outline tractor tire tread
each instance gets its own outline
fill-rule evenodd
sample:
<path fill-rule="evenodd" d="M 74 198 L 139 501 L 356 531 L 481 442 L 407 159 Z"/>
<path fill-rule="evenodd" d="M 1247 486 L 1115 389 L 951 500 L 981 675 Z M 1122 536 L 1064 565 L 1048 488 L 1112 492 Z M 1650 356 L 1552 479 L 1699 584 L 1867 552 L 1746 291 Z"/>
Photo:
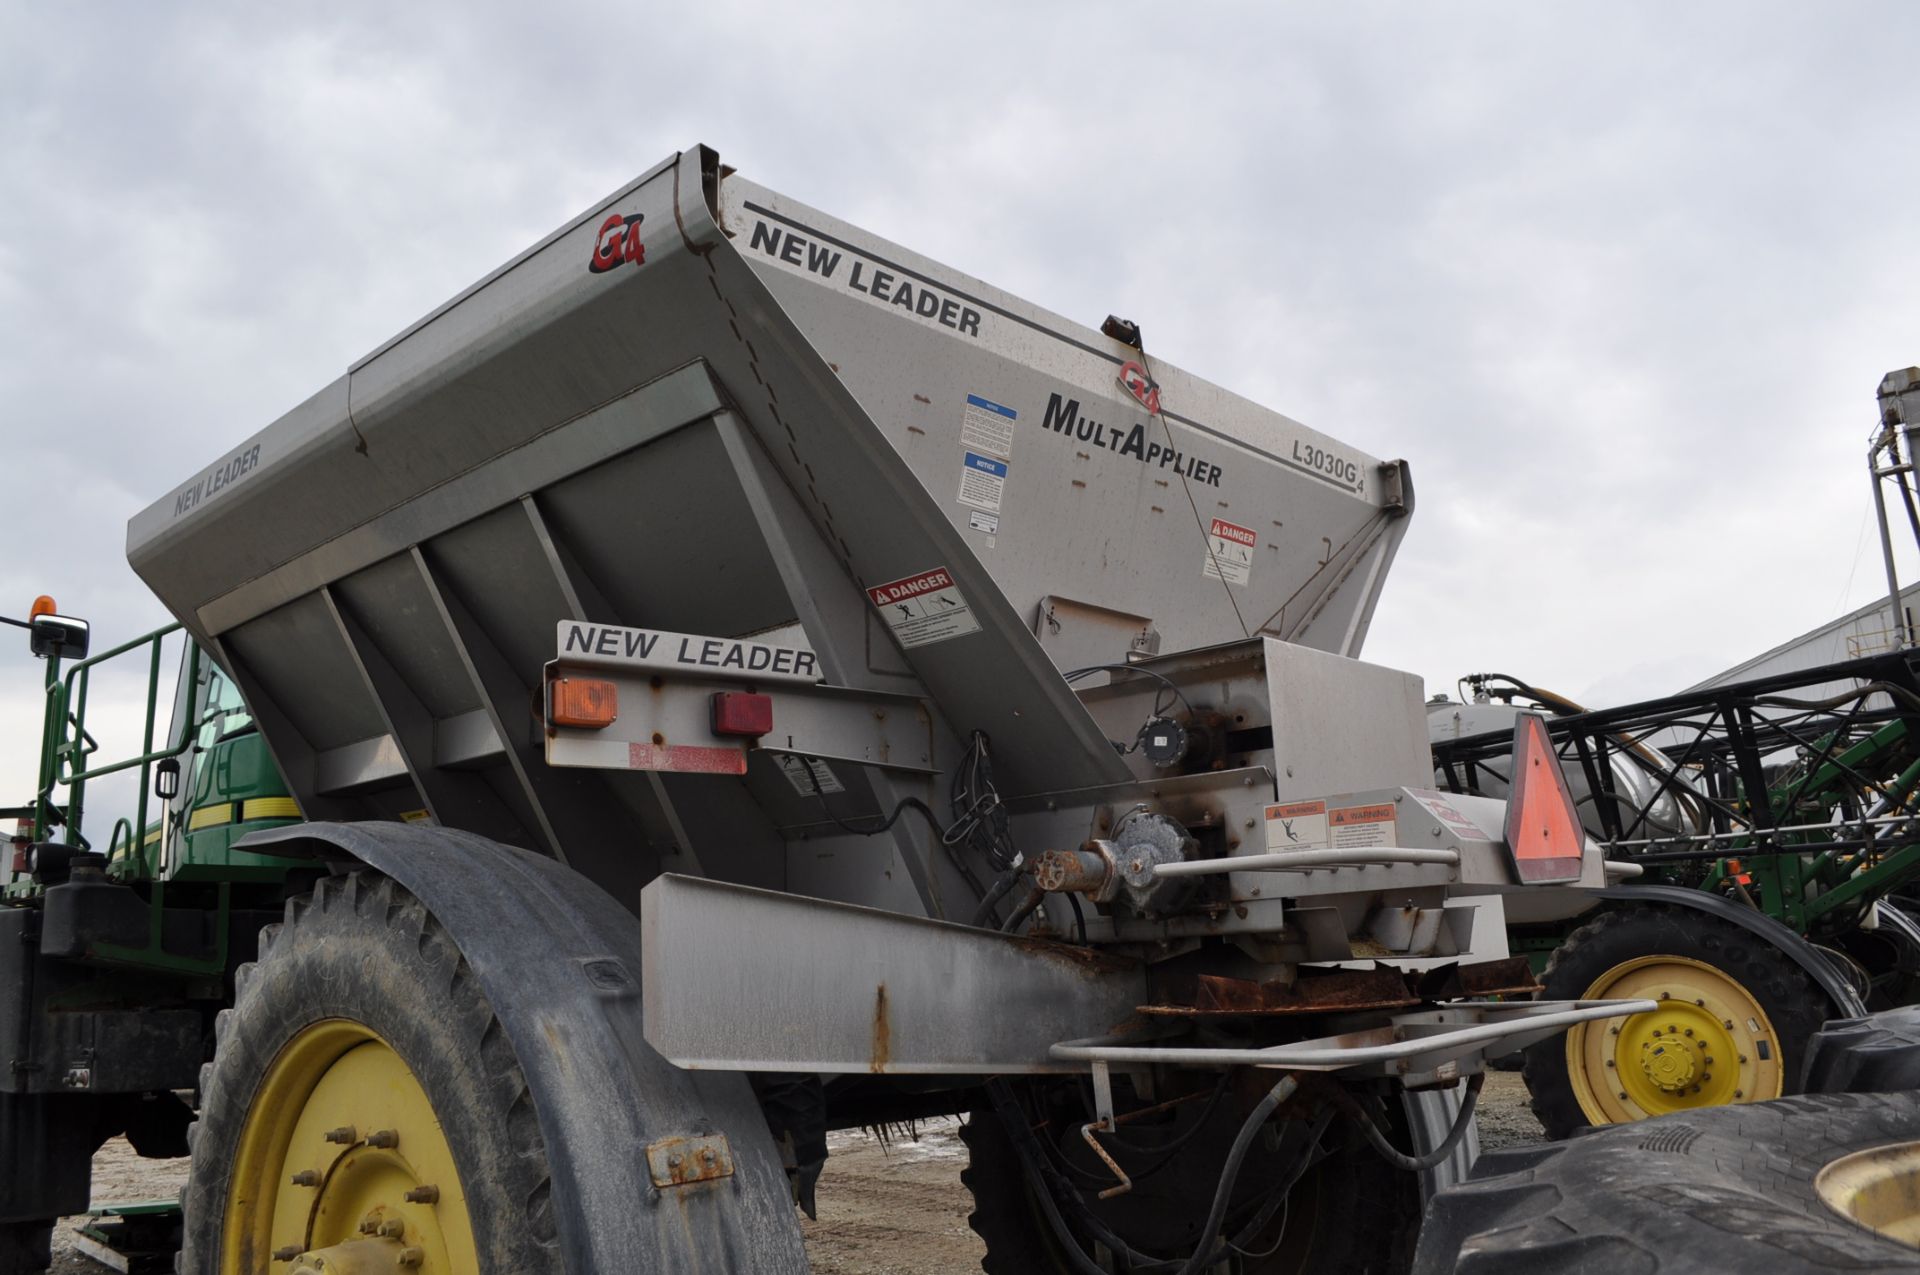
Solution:
<path fill-rule="evenodd" d="M 419 1032 L 407 1042 L 389 1039 L 438 1104 L 436 1082 L 485 1111 L 484 1127 L 469 1135 L 494 1145 L 461 1161 L 490 1167 L 485 1183 L 463 1182 L 481 1251 L 502 1265 L 488 1266 L 480 1275 L 560 1275 L 562 1269 L 547 1153 L 525 1076 L 471 969 L 446 931 L 419 900 L 383 874 L 364 869 L 320 879 L 311 894 L 288 899 L 283 921 L 262 928 L 259 958 L 237 970 L 235 1004 L 217 1015 L 215 1058 L 202 1068 L 200 1117 L 188 1130 L 195 1149 L 182 1199 L 187 1226 L 176 1268 L 181 1275 L 214 1275 L 231 1158 L 253 1094 L 288 1026 L 303 1014 L 325 1018 L 325 1010 L 282 1004 L 304 988 L 336 986 L 378 969 L 378 984 L 408 983 L 438 1003 L 421 1005 Z M 366 994 L 376 1011 L 391 989 Z M 409 1029 L 404 1017 L 375 1027 Z M 314 969 L 332 975 L 332 983 L 312 977 Z M 487 1194 L 508 1208 L 488 1209 Z M 499 1237 L 490 1247 L 482 1230 Z"/>
<path fill-rule="evenodd" d="M 1883 1095 L 1809 1095 L 1705 1109 L 1595 1131 L 1564 1143 L 1485 1155 L 1467 1183 L 1439 1193 L 1430 1207 L 1414 1265 L 1415 1275 L 1520 1275 L 1547 1270 L 1584 1275 L 1697 1275 L 1732 1270 L 1764 1270 L 1770 1275 L 1813 1275 L 1818 1272 L 1912 1270 L 1914 1250 L 1873 1232 L 1830 1209 L 1813 1190 L 1816 1177 L 1828 1163 L 1853 1151 L 1911 1138 L 1920 1120 L 1920 1093 Z"/>

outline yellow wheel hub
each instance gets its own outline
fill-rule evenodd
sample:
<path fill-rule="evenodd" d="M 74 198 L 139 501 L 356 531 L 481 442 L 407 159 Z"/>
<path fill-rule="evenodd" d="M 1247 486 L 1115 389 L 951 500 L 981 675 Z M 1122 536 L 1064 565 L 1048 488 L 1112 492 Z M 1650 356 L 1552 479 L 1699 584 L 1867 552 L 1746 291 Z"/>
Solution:
<path fill-rule="evenodd" d="M 1646 998 L 1662 1003 L 1658 1011 L 1576 1026 L 1566 1035 L 1566 1056 L 1573 1092 L 1592 1125 L 1623 1123 L 1672 1112 L 1781 1097 L 1784 1077 L 1775 1031 L 1757 1000 L 1734 976 L 1706 962 L 1661 953 L 1616 964 L 1594 981 L 1584 995 L 1591 999 Z"/>
<path fill-rule="evenodd" d="M 418 1078 L 385 1040 L 361 1024 L 336 1018 L 308 1026 L 286 1045 L 268 1068 L 247 1115 L 235 1158 L 223 1230 L 220 1275 L 413 1275 L 469 1275 L 479 1269 L 472 1226 L 450 1147 Z"/>

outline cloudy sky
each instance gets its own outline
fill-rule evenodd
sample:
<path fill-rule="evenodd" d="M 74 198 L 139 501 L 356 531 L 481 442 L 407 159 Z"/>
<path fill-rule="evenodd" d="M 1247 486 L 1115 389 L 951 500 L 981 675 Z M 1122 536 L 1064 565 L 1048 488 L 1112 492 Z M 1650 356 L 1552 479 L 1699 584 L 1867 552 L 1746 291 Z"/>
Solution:
<path fill-rule="evenodd" d="M 387 337 L 673 150 L 704 141 L 757 180 L 1090 324 L 1112 311 L 1140 320 L 1157 354 L 1380 456 L 1411 461 L 1420 504 L 1366 652 L 1448 689 L 1463 672 L 1496 668 L 1599 704 L 1675 690 L 1871 598 L 1882 581 L 1862 460 L 1881 374 L 1920 361 L 1918 8 L 1904 4 L 1386 3 L 1222 5 L 252 4 L 151 5 L 0 0 L 0 429 L 8 511 L 0 547 L 0 614 L 20 614 L 41 591 L 94 622 L 98 650 L 167 619 L 124 564 L 125 520 L 223 448 L 294 405 Z M 37 666 L 0 633 L 0 805 L 29 792 Z"/>

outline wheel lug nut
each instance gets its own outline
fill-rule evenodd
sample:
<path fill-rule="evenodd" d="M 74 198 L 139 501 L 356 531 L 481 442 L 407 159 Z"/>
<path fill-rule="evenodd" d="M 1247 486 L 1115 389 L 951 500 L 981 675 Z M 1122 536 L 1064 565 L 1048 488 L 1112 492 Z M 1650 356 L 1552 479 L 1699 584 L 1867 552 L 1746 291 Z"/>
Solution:
<path fill-rule="evenodd" d="M 440 1195 L 439 1189 L 433 1185 L 423 1185 L 407 1190 L 403 1197 L 406 1202 L 415 1203 L 435 1204 L 439 1201 Z"/>
<path fill-rule="evenodd" d="M 1611 1059 L 1607 1059 L 1604 1065 L 1608 1068 L 1615 1068 L 1615 1061 Z"/>
<path fill-rule="evenodd" d="M 1749 1061 L 1746 1055 L 1739 1055 L 1737 1059 L 1739 1064 L 1744 1065 Z"/>
<path fill-rule="evenodd" d="M 1694 1030 L 1688 1027 L 1684 1032 L 1684 1036 L 1690 1037 L 1694 1036 Z"/>
<path fill-rule="evenodd" d="M 424 1252 L 418 1247 L 405 1247 L 396 1255 L 396 1263 L 401 1267 L 417 1267 L 424 1261 Z"/>
<path fill-rule="evenodd" d="M 1618 1095 L 1619 1099 L 1623 1101 L 1628 1101 L 1628 1095 L 1625 1091 L 1621 1091 Z"/>
<path fill-rule="evenodd" d="M 1734 1093 L 1735 1099 L 1740 1099 L 1744 1097 L 1744 1091 L 1736 1089 Z"/>
<path fill-rule="evenodd" d="M 274 1262 L 290 1262 L 297 1258 L 303 1250 L 298 1245 L 288 1245 L 275 1250 L 272 1255 Z"/>
<path fill-rule="evenodd" d="M 367 1141 L 370 1146 L 382 1149 L 391 1149 L 397 1147 L 399 1136 L 396 1130 L 377 1130 L 368 1136 Z"/>
<path fill-rule="evenodd" d="M 327 1142 L 337 1144 L 351 1144 L 357 1140 L 356 1131 L 352 1126 L 345 1126 L 328 1131 L 324 1136 Z"/>
<path fill-rule="evenodd" d="M 376 1234 L 381 1237 L 398 1239 L 403 1236 L 405 1229 L 404 1220 L 397 1218 L 391 1218 L 380 1222 L 376 1229 Z"/>
<path fill-rule="evenodd" d="M 362 1235 L 375 1235 L 380 1220 L 377 1214 L 369 1213 L 360 1223 L 358 1229 Z"/>
<path fill-rule="evenodd" d="M 295 1172 L 291 1177 L 291 1183 L 296 1186 L 311 1187 L 319 1185 L 321 1179 L 317 1171 L 310 1169 Z"/>
<path fill-rule="evenodd" d="M 1698 1007 L 1704 1008 L 1705 1000 L 1697 997 L 1694 1003 Z"/>

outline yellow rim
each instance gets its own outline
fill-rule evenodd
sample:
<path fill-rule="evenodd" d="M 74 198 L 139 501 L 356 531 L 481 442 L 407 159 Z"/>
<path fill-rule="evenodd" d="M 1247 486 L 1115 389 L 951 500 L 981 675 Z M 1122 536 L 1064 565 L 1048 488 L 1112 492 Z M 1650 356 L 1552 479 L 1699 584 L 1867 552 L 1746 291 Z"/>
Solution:
<path fill-rule="evenodd" d="M 386 1041 L 360 1023 L 334 1018 L 307 1026 L 284 1047 L 268 1068 L 246 1119 L 235 1157 L 223 1230 L 220 1275 L 360 1275 L 365 1272 L 461 1275 L 479 1270 L 471 1222 L 452 1153 L 430 1102 L 414 1074 Z"/>
<path fill-rule="evenodd" d="M 1834 1212 L 1900 1243 L 1920 1249 L 1920 1142 L 1905 1142 L 1857 1152 L 1828 1163 L 1815 1178 L 1815 1190 Z"/>
<path fill-rule="evenodd" d="M 1566 1034 L 1566 1058 L 1573 1091 L 1589 1122 L 1596 1125 L 1623 1123 L 1683 1110 L 1776 1098 L 1783 1093 L 1784 1076 L 1777 1037 L 1761 1005 L 1734 976 L 1708 963 L 1661 953 L 1624 962 L 1603 973 L 1584 993 L 1588 999 L 1646 998 L 1662 1002 L 1659 1011 L 1576 1026 Z"/>

